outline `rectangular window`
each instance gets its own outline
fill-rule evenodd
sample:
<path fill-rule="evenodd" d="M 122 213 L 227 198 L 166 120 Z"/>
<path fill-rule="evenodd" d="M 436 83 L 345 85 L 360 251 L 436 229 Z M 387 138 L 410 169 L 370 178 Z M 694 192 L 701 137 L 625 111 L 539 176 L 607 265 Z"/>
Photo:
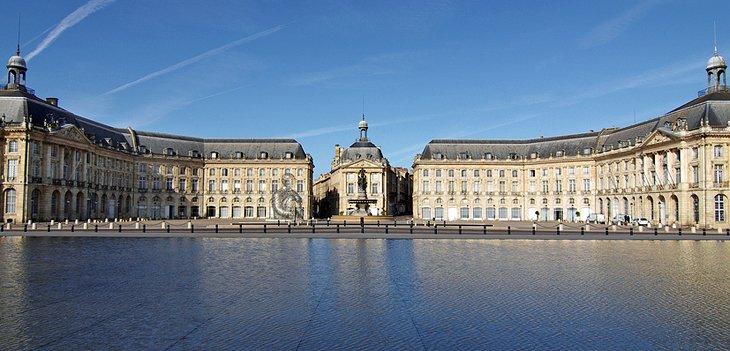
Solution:
<path fill-rule="evenodd" d="M 228 191 L 228 180 L 222 180 L 221 183 L 221 190 L 223 193 L 227 193 Z"/>
<path fill-rule="evenodd" d="M 576 183 L 575 179 L 570 179 L 569 182 L 569 189 L 568 191 L 572 193 L 576 192 Z"/>
<path fill-rule="evenodd" d="M 371 193 L 374 194 L 378 194 L 379 192 L 379 183 L 373 183 L 371 186 Z"/>
<path fill-rule="evenodd" d="M 533 180 L 532 179 L 529 183 L 529 192 L 536 192 L 536 182 Z"/>
<path fill-rule="evenodd" d="M 188 169 L 184 166 L 180 166 L 182 167 L 179 167 L 179 175 L 185 175 L 187 170 Z"/>
<path fill-rule="evenodd" d="M 590 179 L 584 179 L 583 182 L 583 191 L 591 191 L 591 183 Z"/>
<path fill-rule="evenodd" d="M 520 220 L 521 218 L 521 210 L 522 209 L 513 207 L 511 210 L 511 219 L 514 220 Z"/>
<path fill-rule="evenodd" d="M 499 210 L 499 219 L 504 220 L 508 219 L 508 208 L 504 207 L 500 207 Z"/>
<path fill-rule="evenodd" d="M 299 193 L 303 193 L 304 191 L 304 181 L 302 180 L 298 180 L 297 183 L 297 190 L 295 190 Z"/>
<path fill-rule="evenodd" d="M 474 170 L 473 172 L 473 176 L 475 177 L 479 177 L 480 175 L 479 170 Z"/>
<path fill-rule="evenodd" d="M 10 180 L 15 180 L 18 174 L 18 160 L 16 159 L 10 159 L 12 160 L 8 160 L 7 173 L 7 179 Z"/>
<path fill-rule="evenodd" d="M 213 193 L 215 192 L 216 188 L 215 181 L 213 180 L 209 180 L 208 192 Z"/>
<path fill-rule="evenodd" d="M 248 192 L 252 192 L 253 190 L 253 181 L 251 180 L 246 180 L 246 191 Z"/>
<path fill-rule="evenodd" d="M 460 219 L 468 219 L 469 217 L 469 208 L 467 207 L 463 207 L 461 208 L 460 209 Z"/>
<path fill-rule="evenodd" d="M 549 181 L 547 180 L 543 180 L 542 183 L 542 192 L 546 193 L 549 192 Z"/>
<path fill-rule="evenodd" d="M 266 190 L 266 181 L 264 180 L 259 180 L 259 185 L 258 190 L 260 193 L 264 193 Z"/>
<path fill-rule="evenodd" d="M 474 208 L 473 209 L 473 218 L 476 219 L 482 219 L 482 208 L 480 207 L 476 207 Z"/>
<path fill-rule="evenodd" d="M 193 192 L 197 192 L 198 190 L 198 181 L 197 179 L 193 179 L 191 182 L 191 191 Z"/>
<path fill-rule="evenodd" d="M 271 186 L 271 190 L 273 194 L 274 193 L 278 191 L 278 180 L 272 180 Z"/>
<path fill-rule="evenodd" d="M 257 209 L 257 217 L 261 218 L 265 218 L 266 216 L 266 207 L 260 206 Z"/>
<path fill-rule="evenodd" d="M 480 185 L 480 181 L 474 181 L 474 192 L 480 192 L 481 190 Z"/>
<path fill-rule="evenodd" d="M 427 207 L 423 207 L 422 210 L 422 219 L 431 219 L 431 208 Z"/>
<path fill-rule="evenodd" d="M 511 191 L 515 193 L 519 191 L 519 182 L 517 181 L 513 181 Z"/>
<path fill-rule="evenodd" d="M 487 208 L 486 209 L 486 219 L 490 220 L 494 220 L 496 218 L 495 215 L 495 208 L 491 207 Z"/>
<path fill-rule="evenodd" d="M 352 183 L 348 183 L 347 186 L 347 194 L 354 194 L 354 184 Z"/>
<path fill-rule="evenodd" d="M 172 177 L 168 177 L 166 180 L 166 189 L 168 190 L 172 190 L 173 188 L 173 179 Z"/>
<path fill-rule="evenodd" d="M 436 181 L 436 187 L 435 191 L 438 193 L 441 193 L 443 191 L 442 188 L 442 182 L 440 181 Z"/>
<path fill-rule="evenodd" d="M 9 145 L 9 149 L 8 151 L 13 153 L 18 152 L 18 141 L 16 140 L 11 140 L 8 145 Z"/>
<path fill-rule="evenodd" d="M 186 188 L 186 179 L 179 179 L 179 184 L 178 190 L 181 192 L 185 192 Z"/>
<path fill-rule="evenodd" d="M 723 173 L 723 165 L 714 165 L 714 179 L 715 183 L 719 184 L 722 183 L 724 178 Z"/>
<path fill-rule="evenodd" d="M 723 147 L 719 145 L 715 145 L 717 146 L 714 146 L 714 151 L 713 153 L 715 158 L 721 158 L 723 155 Z"/>
<path fill-rule="evenodd" d="M 557 192 L 561 192 L 562 190 L 562 181 L 560 180 L 556 180 L 555 183 L 555 191 Z"/>
<path fill-rule="evenodd" d="M 239 179 L 235 179 L 237 180 L 234 180 L 234 192 L 236 193 L 240 193 L 241 189 L 241 181 Z"/>
<path fill-rule="evenodd" d="M 139 185 L 139 189 L 146 189 L 147 187 L 146 180 L 146 176 L 139 176 L 139 181 L 138 179 Z"/>
<path fill-rule="evenodd" d="M 424 180 L 422 184 L 422 192 L 426 193 L 429 192 L 429 182 L 428 180 Z"/>

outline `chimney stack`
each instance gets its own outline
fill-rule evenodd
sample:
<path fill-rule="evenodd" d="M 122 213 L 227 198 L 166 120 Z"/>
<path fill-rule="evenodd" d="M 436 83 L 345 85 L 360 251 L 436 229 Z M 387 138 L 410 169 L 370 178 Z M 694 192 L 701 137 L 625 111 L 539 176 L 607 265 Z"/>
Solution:
<path fill-rule="evenodd" d="M 49 97 L 47 98 L 46 99 L 47 103 L 53 106 L 59 107 L 58 106 L 58 100 L 60 99 L 53 97 Z"/>

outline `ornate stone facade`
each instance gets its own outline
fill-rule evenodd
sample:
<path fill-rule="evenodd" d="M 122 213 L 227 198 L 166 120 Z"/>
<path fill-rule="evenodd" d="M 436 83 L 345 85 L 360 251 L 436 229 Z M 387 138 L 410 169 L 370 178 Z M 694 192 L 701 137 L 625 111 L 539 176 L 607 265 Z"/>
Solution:
<path fill-rule="evenodd" d="M 696 225 L 727 228 L 728 162 L 730 142 L 730 94 L 725 83 L 725 60 L 715 52 L 707 67 L 708 89 L 701 91 L 699 97 L 662 116 L 626 127 L 573 135 L 527 140 L 432 140 L 414 160 L 414 217 L 422 219 L 439 219 L 480 221 L 489 220 L 585 220 L 590 213 L 603 213 L 606 219 L 630 217 L 646 218 L 655 225 Z"/>
<path fill-rule="evenodd" d="M 209 217 L 238 219 L 249 218 L 277 218 L 272 208 L 274 194 L 286 184 L 302 199 L 294 210 L 302 220 L 310 217 L 313 161 L 297 141 L 289 139 L 205 139 L 145 132 L 111 127 L 76 115 L 59 107 L 57 98 L 40 99 L 25 85 L 26 63 L 18 53 L 8 61 L 8 82 L 0 92 L 0 138 L 2 170 L 2 200 L 0 205 L 4 222 L 130 218 L 176 218 Z"/>

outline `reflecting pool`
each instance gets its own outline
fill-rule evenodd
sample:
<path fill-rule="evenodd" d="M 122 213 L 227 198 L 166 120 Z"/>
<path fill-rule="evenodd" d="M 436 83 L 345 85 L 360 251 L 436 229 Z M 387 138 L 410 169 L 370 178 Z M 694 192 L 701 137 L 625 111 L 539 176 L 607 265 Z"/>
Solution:
<path fill-rule="evenodd" d="M 720 241 L 608 241 L 422 240 L 160 238 L 155 239 L 103 238 L 30 238 L 0 237 L 0 344 L 3 349 L 154 349 L 158 350 L 221 349 L 392 349 L 465 350 L 486 349 L 599 349 L 606 350 L 693 349 L 728 349 L 730 338 L 730 245 Z"/>

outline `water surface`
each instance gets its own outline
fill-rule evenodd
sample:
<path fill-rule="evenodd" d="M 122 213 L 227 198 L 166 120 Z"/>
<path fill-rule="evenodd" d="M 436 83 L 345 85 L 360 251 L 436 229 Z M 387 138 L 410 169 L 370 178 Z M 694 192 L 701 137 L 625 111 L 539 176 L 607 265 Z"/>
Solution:
<path fill-rule="evenodd" d="M 3 349 L 145 349 L 168 350 L 201 349 L 413 349 L 417 350 L 492 349 L 614 349 L 728 349 L 730 337 L 730 245 L 720 241 L 531 241 L 509 240 L 418 240 L 161 238 L 157 239 L 101 238 L 4 238 L 0 238 L 0 343 Z"/>

